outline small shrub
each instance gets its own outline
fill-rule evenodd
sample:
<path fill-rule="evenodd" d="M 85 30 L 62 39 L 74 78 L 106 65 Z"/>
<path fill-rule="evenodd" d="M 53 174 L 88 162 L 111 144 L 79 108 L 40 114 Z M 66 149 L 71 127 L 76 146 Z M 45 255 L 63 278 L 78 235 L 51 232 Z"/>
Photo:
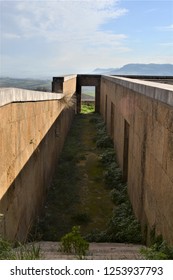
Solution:
<path fill-rule="evenodd" d="M 112 190 L 111 191 L 110 195 L 112 200 L 115 205 L 120 205 L 118 204 L 124 203 L 126 202 L 128 198 L 127 191 L 127 187 L 123 187 L 125 188 L 122 188 L 122 190 L 119 190 L 115 188 Z"/>
<path fill-rule="evenodd" d="M 97 229 L 92 230 L 89 234 L 88 233 L 85 237 L 85 239 L 89 242 L 107 242 L 108 240 L 107 234 L 106 231 L 101 231 Z"/>
<path fill-rule="evenodd" d="M 89 248 L 89 243 L 84 239 L 82 237 L 80 233 L 80 227 L 78 226 L 74 226 L 72 229 L 72 231 L 61 238 L 61 251 L 68 253 L 74 253 L 79 259 L 83 259 L 85 256 Z"/>
<path fill-rule="evenodd" d="M 107 135 L 103 135 L 102 137 L 98 138 L 98 140 L 96 142 L 96 146 L 99 148 L 108 148 L 113 146 L 113 144 L 111 138 Z"/>
<path fill-rule="evenodd" d="M 101 154 L 100 159 L 103 164 L 104 165 L 108 165 L 114 162 L 115 163 L 116 163 L 116 159 L 115 152 L 113 148 L 109 148 L 111 149 L 107 149 Z M 118 167 L 118 164 L 116 164 L 116 167 Z"/>
<path fill-rule="evenodd" d="M 107 235 L 109 236 L 109 241 L 112 242 L 122 242 L 137 243 L 141 243 L 142 239 L 140 224 L 137 221 L 134 216 L 131 205 L 129 201 L 125 201 L 127 202 L 121 204 L 114 210 L 113 215 L 109 223 L 107 231 Z"/>
<path fill-rule="evenodd" d="M 106 170 L 104 174 L 104 178 L 106 185 L 110 188 L 118 188 L 118 185 L 121 184 L 122 184 L 122 173 L 120 168 L 117 168 L 117 164 L 113 162 L 114 163 L 112 163 L 106 167 Z"/>
<path fill-rule="evenodd" d="M 28 245 L 23 245 L 19 243 L 18 242 L 18 247 L 14 248 L 14 245 L 11 243 L 1 238 L 0 239 L 0 260 L 35 260 L 40 259 L 40 247 L 35 245 L 36 244 Z"/>
<path fill-rule="evenodd" d="M 165 242 L 167 241 L 163 241 L 159 240 L 161 241 L 156 241 L 154 244 L 147 248 L 142 248 L 140 251 L 140 253 L 146 258 L 144 259 L 151 260 L 173 260 L 173 247 L 167 246 L 169 245 Z"/>

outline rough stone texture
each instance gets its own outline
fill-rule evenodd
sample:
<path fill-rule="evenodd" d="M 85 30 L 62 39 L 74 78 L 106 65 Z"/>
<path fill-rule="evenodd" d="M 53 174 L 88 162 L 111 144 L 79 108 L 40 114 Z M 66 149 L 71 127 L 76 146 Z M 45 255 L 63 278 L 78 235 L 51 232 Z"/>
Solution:
<path fill-rule="evenodd" d="M 143 247 L 140 245 L 129 244 L 119 243 L 90 243 L 89 247 L 89 251 L 85 257 L 84 259 L 91 260 L 138 260 L 143 259 L 142 255 L 140 253 L 140 249 Z M 62 252 L 60 252 L 60 243 L 56 242 L 40 242 L 35 244 L 36 246 L 40 246 L 41 252 L 41 258 L 47 260 L 74 260 L 78 257 L 72 254 L 66 254 Z"/>
<path fill-rule="evenodd" d="M 128 160 L 128 189 L 133 208 L 137 218 L 142 224 L 144 232 L 145 230 L 149 242 L 151 229 L 155 228 L 157 234 L 162 234 L 164 239 L 168 240 L 168 243 L 173 244 L 173 150 L 173 86 L 144 81 L 134 80 L 123 78 L 104 77 L 101 80 L 101 112 L 106 122 L 108 131 L 112 136 L 120 165 L 123 171 L 124 143 L 124 132 L 125 120 L 129 125 L 129 151 L 126 160 Z M 113 116 L 112 118 L 111 108 L 114 108 Z"/>
<path fill-rule="evenodd" d="M 53 174 L 55 163 L 58 158 L 75 112 L 75 106 L 65 110 L 65 103 L 61 100 L 49 100 L 41 101 L 38 98 L 38 101 L 32 102 L 11 103 L 4 106 L 0 107 L 0 116 L 1 120 L 0 127 L 0 148 L 1 152 L 0 171 L 0 213 L 4 215 L 0 225 L 0 233 L 9 239 L 25 240 L 27 234 L 33 220 L 37 215 L 44 200 L 46 189 L 49 185 Z M 75 92 L 75 85 L 68 94 L 72 96 Z M 18 88 L 15 93 L 18 94 Z"/>

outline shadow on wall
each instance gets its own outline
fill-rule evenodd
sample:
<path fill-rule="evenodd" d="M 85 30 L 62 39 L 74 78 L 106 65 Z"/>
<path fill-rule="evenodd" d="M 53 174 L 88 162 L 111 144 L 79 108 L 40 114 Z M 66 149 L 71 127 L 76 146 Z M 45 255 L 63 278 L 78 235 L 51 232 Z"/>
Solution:
<path fill-rule="evenodd" d="M 54 171 L 54 167 L 59 157 L 61 151 L 68 131 L 72 122 L 74 114 L 73 107 L 67 110 L 63 110 L 57 119 L 51 127 L 43 139 L 21 171 L 0 201 L 0 213 L 3 215 L 0 224 L 0 234 L 9 240 L 25 241 L 33 221 L 37 216 L 41 209 L 45 198 L 47 188 L 49 187 Z M 32 141 L 30 144 L 33 145 Z"/>

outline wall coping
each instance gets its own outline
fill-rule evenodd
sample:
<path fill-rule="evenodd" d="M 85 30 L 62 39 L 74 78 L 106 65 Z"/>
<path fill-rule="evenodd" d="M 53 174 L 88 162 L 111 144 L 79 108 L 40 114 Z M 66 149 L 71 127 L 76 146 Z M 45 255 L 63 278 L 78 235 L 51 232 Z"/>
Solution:
<path fill-rule="evenodd" d="M 63 93 L 59 93 L 45 92 L 29 90 L 16 88 L 0 88 L 0 106 L 3 106 L 10 103 L 19 102 L 34 102 L 52 100 L 60 100 L 64 95 Z"/>
<path fill-rule="evenodd" d="M 102 75 L 102 78 L 106 79 L 120 85 L 130 89 L 138 93 L 142 94 L 146 96 L 157 100 L 167 104 L 171 106 L 173 106 L 173 85 L 160 83 L 156 82 L 149 81 L 145 81 L 138 79 L 134 79 L 119 77 L 114 76 Z"/>
<path fill-rule="evenodd" d="M 75 74 L 71 74 L 73 75 L 69 75 L 61 76 L 53 77 L 53 80 L 57 80 L 62 82 L 72 79 L 77 78 L 77 75 Z"/>

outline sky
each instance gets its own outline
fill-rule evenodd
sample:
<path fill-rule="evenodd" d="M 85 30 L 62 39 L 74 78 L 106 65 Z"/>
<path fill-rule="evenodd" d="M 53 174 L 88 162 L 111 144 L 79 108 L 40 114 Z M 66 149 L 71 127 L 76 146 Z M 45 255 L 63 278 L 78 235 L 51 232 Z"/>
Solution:
<path fill-rule="evenodd" d="M 129 63 L 173 63 L 173 0 L 98 0 L 56 0 L 52 1 L 40 0 L 25 0 L 21 1 L 13 0 L 0 1 L 0 76 L 17 77 L 27 78 L 31 77 L 39 78 L 56 76 L 69 74 L 90 73 L 96 68 L 118 68 Z"/>

